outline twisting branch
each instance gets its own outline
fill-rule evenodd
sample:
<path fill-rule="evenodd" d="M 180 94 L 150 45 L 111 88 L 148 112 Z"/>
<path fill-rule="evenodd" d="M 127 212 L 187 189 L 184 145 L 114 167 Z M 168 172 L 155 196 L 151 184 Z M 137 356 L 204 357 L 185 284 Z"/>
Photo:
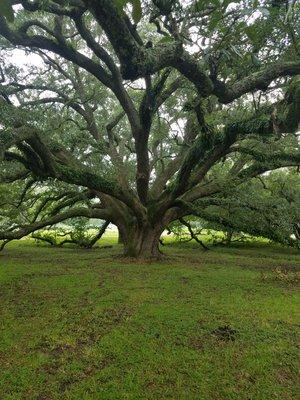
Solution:
<path fill-rule="evenodd" d="M 182 218 L 179 218 L 179 220 L 183 225 L 187 227 L 192 239 L 193 239 L 202 246 L 205 251 L 209 250 L 209 249 L 197 236 L 194 232 L 191 226 L 191 224 Z"/>
<path fill-rule="evenodd" d="M 0 34 L 10 42 L 15 45 L 33 48 L 38 48 L 51 51 L 72 62 L 88 71 L 107 87 L 112 87 L 112 83 L 111 76 L 97 63 L 88 57 L 77 51 L 66 43 L 64 42 L 59 42 L 59 44 L 55 41 L 39 35 L 29 35 L 25 33 L 21 26 L 17 32 L 10 29 L 4 17 L 0 17 Z"/>

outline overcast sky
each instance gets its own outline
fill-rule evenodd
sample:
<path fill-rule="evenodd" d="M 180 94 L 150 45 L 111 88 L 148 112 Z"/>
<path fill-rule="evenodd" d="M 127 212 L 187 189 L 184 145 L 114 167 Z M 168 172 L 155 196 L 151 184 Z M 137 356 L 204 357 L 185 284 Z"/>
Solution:
<path fill-rule="evenodd" d="M 37 65 L 42 65 L 42 61 L 40 57 L 39 56 L 34 54 L 26 55 L 24 50 L 19 49 L 15 49 L 9 53 L 11 53 L 11 61 L 16 65 L 21 67 L 27 64 L 30 65 L 34 65 L 39 66 Z"/>

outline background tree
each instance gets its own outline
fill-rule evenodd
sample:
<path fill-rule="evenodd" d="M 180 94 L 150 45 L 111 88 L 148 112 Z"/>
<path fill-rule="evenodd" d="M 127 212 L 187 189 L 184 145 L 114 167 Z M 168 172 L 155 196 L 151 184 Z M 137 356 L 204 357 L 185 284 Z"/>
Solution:
<path fill-rule="evenodd" d="M 3 180 L 16 182 L 16 187 L 31 185 L 32 180 L 38 186 L 35 192 L 36 202 L 43 210 L 34 221 L 15 223 L 6 215 L 0 239 L 19 238 L 42 227 L 76 216 L 99 218 L 114 223 L 122 234 L 126 256 L 159 257 L 159 236 L 171 221 L 193 214 L 205 213 L 207 209 L 228 201 L 238 186 L 265 172 L 286 166 L 300 165 L 299 143 L 296 132 L 299 124 L 300 96 L 299 80 L 293 77 L 300 73 L 298 20 L 300 11 L 298 3 L 242 1 L 234 3 L 215 0 L 211 2 L 187 1 L 142 1 L 81 0 L 55 1 L 6 1 L 16 6 L 14 24 L 7 21 L 7 12 L 0 18 L 1 54 L 1 115 L 0 152 Z M 42 63 L 36 67 L 19 69 L 7 60 L 7 53 L 19 47 L 41 58 Z M 49 211 L 55 204 L 47 200 L 45 208 L 41 205 L 40 191 L 50 191 L 54 184 L 61 187 L 61 199 L 52 201 L 62 203 L 53 217 Z M 22 200 L 24 207 L 28 198 L 25 193 Z"/>

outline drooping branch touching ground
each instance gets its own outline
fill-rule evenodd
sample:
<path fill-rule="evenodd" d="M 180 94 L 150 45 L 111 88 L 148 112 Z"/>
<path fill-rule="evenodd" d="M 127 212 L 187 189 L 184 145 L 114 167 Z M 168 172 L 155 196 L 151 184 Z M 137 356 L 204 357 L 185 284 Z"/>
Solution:
<path fill-rule="evenodd" d="M 45 232 L 37 232 L 31 234 L 31 238 L 48 243 L 52 246 L 61 247 L 66 244 L 74 244 L 82 248 L 91 249 L 101 238 L 105 232 L 111 221 L 105 221 L 101 226 L 97 233 L 93 235 L 89 234 L 84 231 L 89 228 L 84 226 L 84 230 L 79 231 L 76 227 L 69 231 L 62 228 L 59 232 L 53 231 L 51 230 L 52 226 L 48 227 L 51 228 Z"/>
<path fill-rule="evenodd" d="M 17 226 L 16 229 L 4 231 L 0 232 L 0 240 L 10 240 L 19 239 L 45 227 L 54 225 L 64 221 L 68 219 L 76 217 L 95 218 L 109 220 L 111 217 L 109 210 L 91 209 L 80 207 L 71 209 L 49 218 L 43 220 L 37 221 L 31 224 Z"/>
<path fill-rule="evenodd" d="M 209 250 L 209 249 L 197 236 L 194 232 L 190 223 L 183 218 L 179 218 L 179 220 L 182 224 L 188 228 L 189 234 L 190 234 L 192 239 L 193 239 L 202 246 L 205 251 Z"/>

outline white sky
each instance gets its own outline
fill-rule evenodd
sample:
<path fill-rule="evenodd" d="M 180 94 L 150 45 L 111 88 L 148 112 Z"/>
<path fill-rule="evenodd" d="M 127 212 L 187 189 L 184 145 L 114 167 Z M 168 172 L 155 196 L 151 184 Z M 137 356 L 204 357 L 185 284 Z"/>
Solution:
<path fill-rule="evenodd" d="M 30 54 L 26 55 L 25 51 L 20 49 L 14 49 L 14 50 L 10 52 L 10 57 L 13 64 L 19 67 L 24 67 L 24 65 L 37 66 L 41 66 L 43 63 L 41 59 L 38 55 L 34 54 Z"/>
<path fill-rule="evenodd" d="M 38 66 L 42 66 L 43 62 L 39 56 L 34 54 L 26 55 L 24 51 L 20 49 L 16 49 L 11 52 L 12 56 L 11 55 L 11 60 L 15 65 L 19 67 L 23 67 L 25 65 Z M 257 10 L 247 17 L 247 24 L 250 25 L 261 15 L 260 11 Z M 231 2 L 227 7 L 227 11 L 235 8 L 240 4 L 237 2 Z M 195 45 L 193 46 L 189 46 L 189 51 L 192 53 L 199 50 L 197 46 Z M 20 6 L 14 6 L 15 11 L 22 7 Z"/>

